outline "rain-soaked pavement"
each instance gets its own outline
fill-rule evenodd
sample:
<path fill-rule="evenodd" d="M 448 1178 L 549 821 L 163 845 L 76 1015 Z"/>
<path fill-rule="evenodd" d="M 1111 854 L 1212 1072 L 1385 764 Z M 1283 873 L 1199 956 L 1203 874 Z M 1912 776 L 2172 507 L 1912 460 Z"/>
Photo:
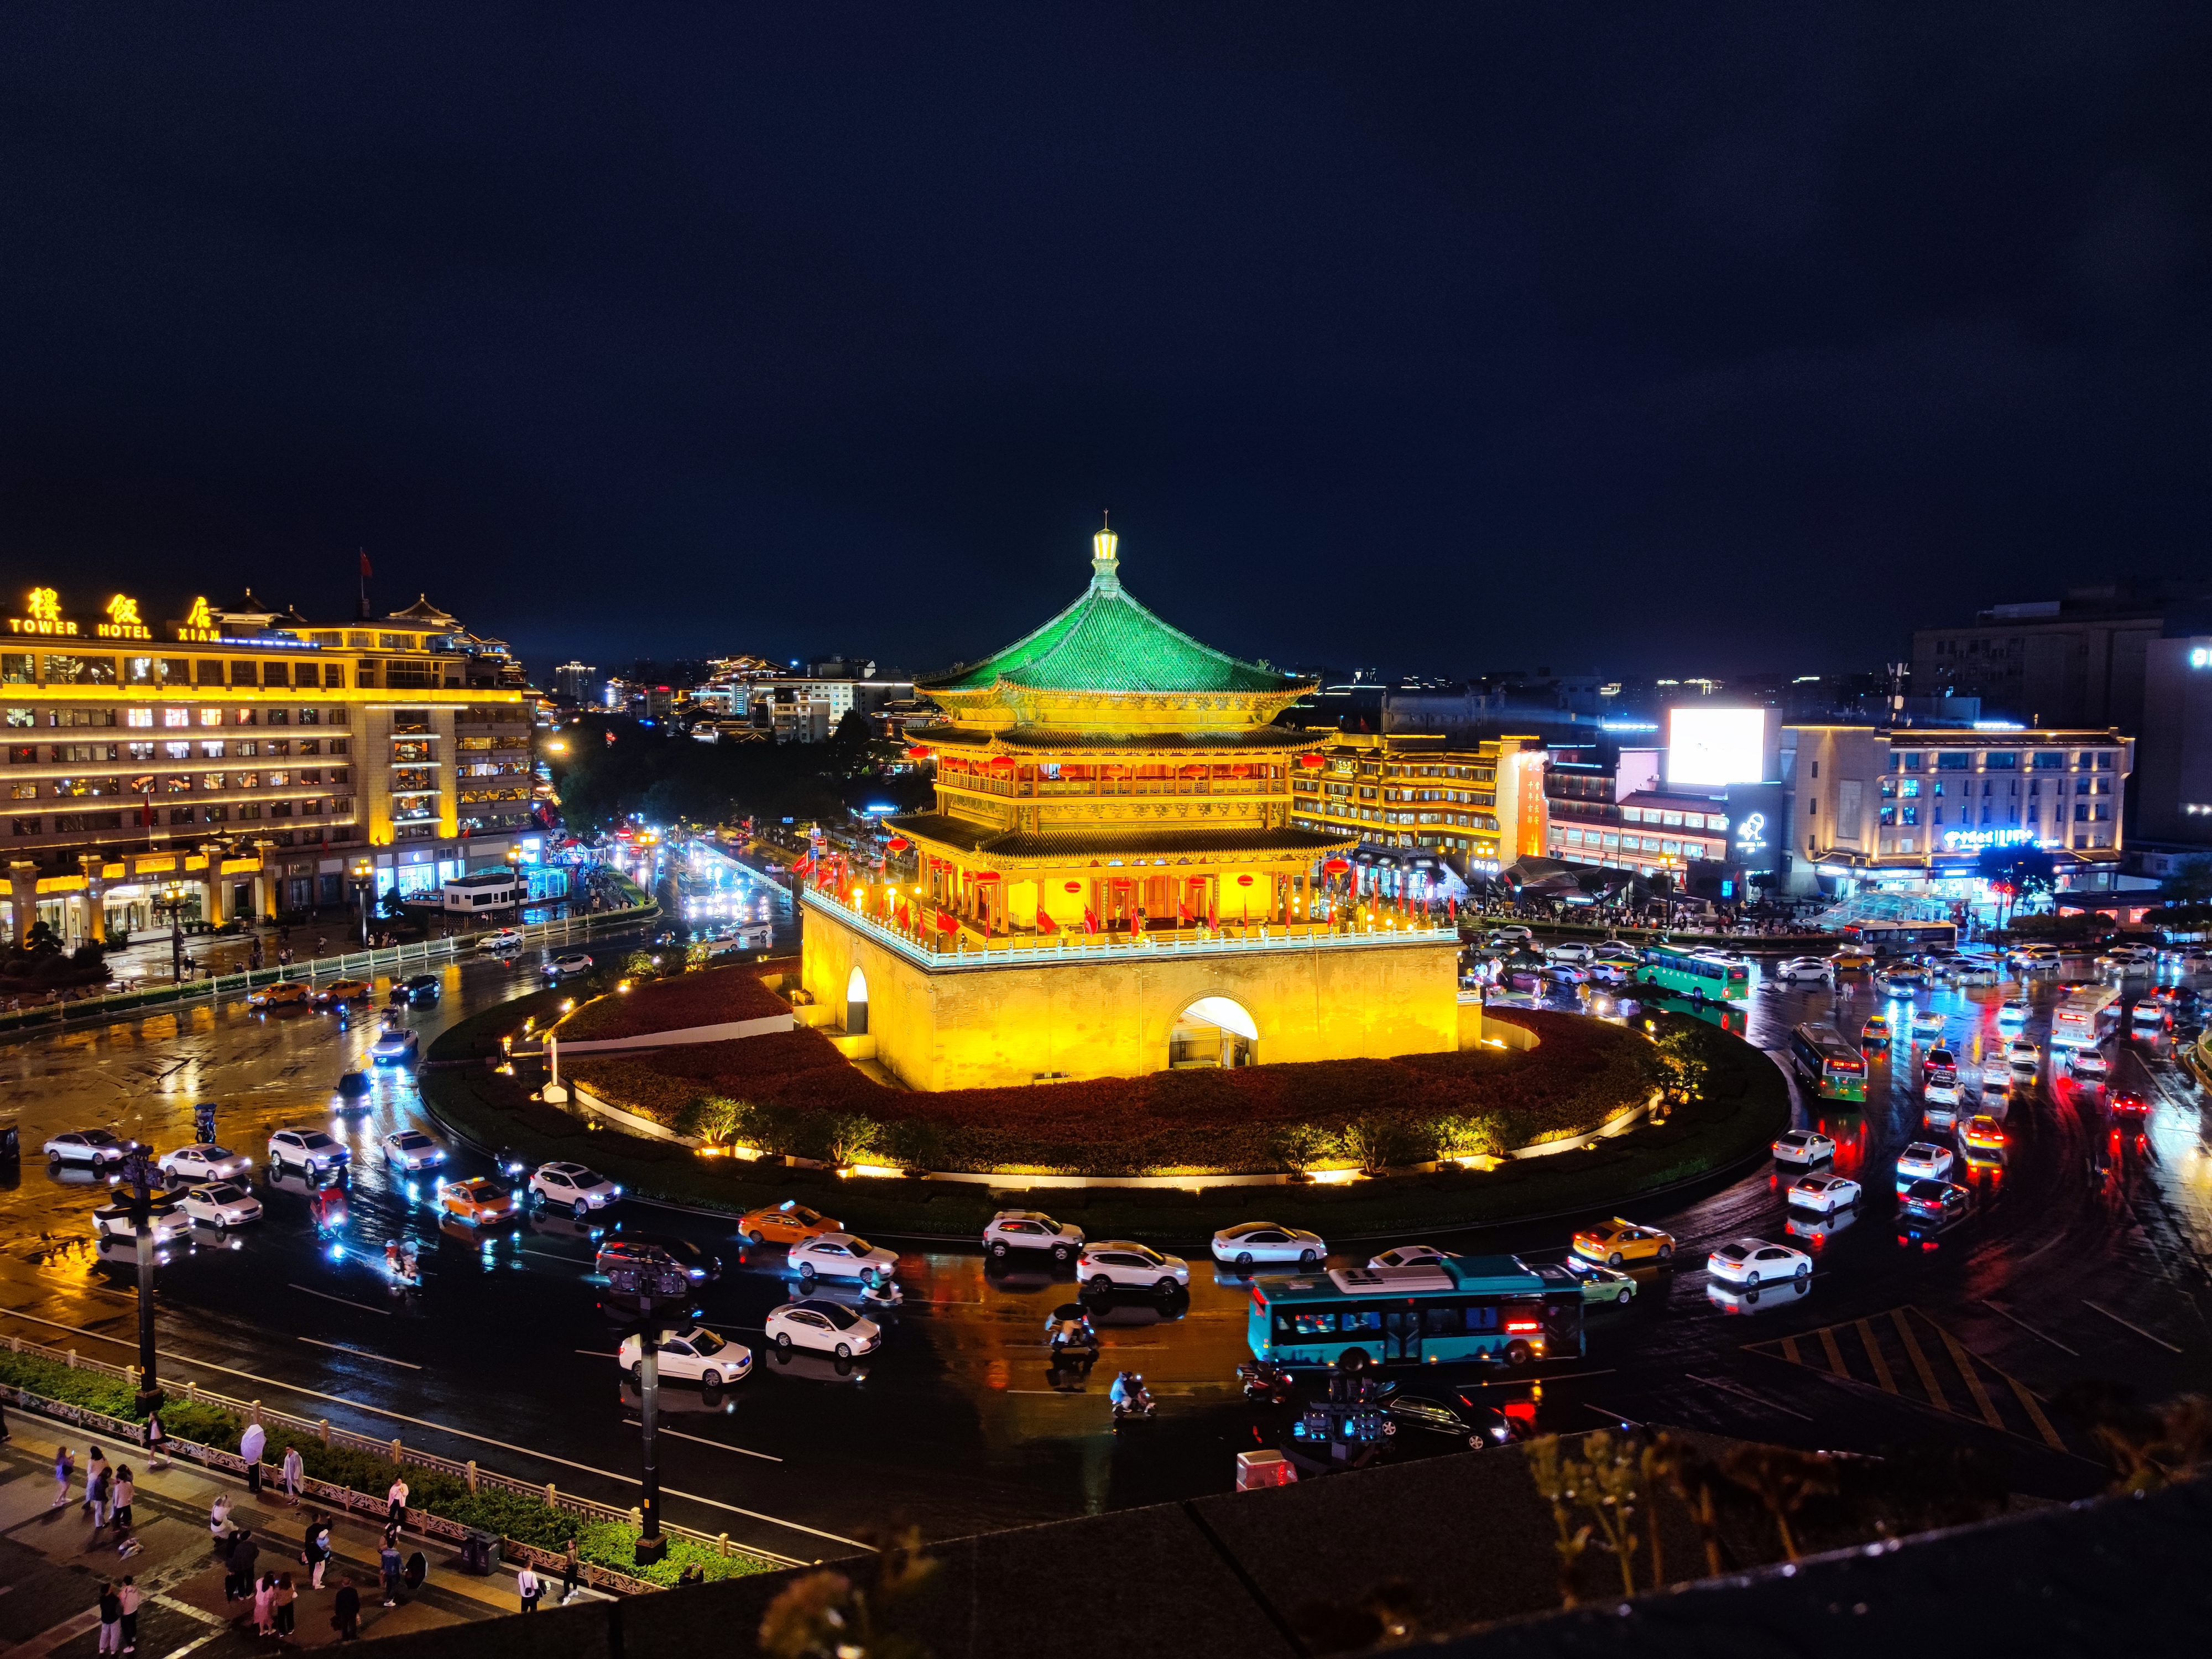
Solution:
<path fill-rule="evenodd" d="M 2171 1038 L 2136 1036 L 2112 1091 L 2049 1066 L 2049 976 L 2029 988 L 2038 1067 L 2010 1091 L 2007 1150 L 1967 1173 L 1982 1201 L 1974 1218 L 1935 1240 L 1899 1235 L 1889 1177 L 1899 1146 L 1926 1135 L 1912 1077 L 1929 1040 L 1873 1049 L 1866 1109 L 1798 1111 L 1839 1140 L 1836 1170 L 1867 1183 L 1858 1212 L 1826 1225 L 1786 1210 L 1788 1176 L 1769 1165 L 1700 1194 L 1632 1209 L 1678 1237 L 1677 1263 L 1640 1270 L 1632 1306 L 1591 1310 L 1583 1357 L 1550 1364 L 1539 1383 L 1491 1382 L 1486 1395 L 1547 1426 L 1573 1430 L 1616 1417 L 1855 1449 L 1974 1444 L 2002 1455 L 2018 1487 L 2063 1498 L 2100 1484 L 2086 1440 L 2052 1399 L 2081 1378 L 2117 1378 L 2151 1401 L 2204 1381 L 2212 1352 L 2204 1306 L 2212 1189 L 2197 1092 L 2170 1060 Z M 1157 1238 L 1195 1262 L 1188 1297 L 1118 1297 L 1101 1312 L 1106 1352 L 1089 1379 L 1048 1374 L 1044 1316 L 1073 1289 L 1041 1268 L 988 1269 L 975 1248 L 897 1240 L 903 1296 L 883 1353 L 862 1368 L 763 1353 L 752 1377 L 720 1395 L 666 1387 L 661 1468 L 672 1518 L 805 1559 L 838 1552 L 865 1527 L 907 1517 L 939 1537 L 1226 1489 L 1234 1456 L 1278 1430 L 1240 1397 L 1247 1291 L 1204 1257 L 1201 1240 Z M 374 1111 L 342 1127 L 357 1159 L 342 1243 L 318 1244 L 301 1191 L 264 1188 L 266 1218 L 224 1237 L 206 1231 L 160 1271 L 160 1334 L 167 1374 L 609 1499 L 627 1499 L 637 1433 L 595 1309 L 588 1230 L 555 1216 L 482 1240 L 437 1218 L 373 1153 L 388 1129 L 425 1121 L 409 1068 L 379 1070 Z M 0 1048 L 4 1106 L 19 1115 L 27 1156 L 20 1182 L 0 1194 L 0 1330 L 121 1361 L 136 1328 L 131 1279 L 52 1243 L 87 1234 L 101 1187 L 46 1171 L 37 1149 L 50 1133 L 100 1126 L 170 1148 L 188 1140 L 193 1102 L 221 1102 L 223 1138 L 261 1161 L 268 1130 L 289 1122 L 325 1124 L 337 1075 L 364 1066 L 374 1018 L 252 1012 L 236 1002 Z M 794 1294 L 780 1250 L 746 1251 L 717 1218 L 631 1206 L 629 1225 L 685 1234 L 719 1251 L 726 1271 L 703 1295 L 706 1322 L 757 1350 L 765 1313 Z M 1818 1263 L 1810 1281 L 1743 1299 L 1711 1285 L 1701 1266 L 1711 1246 L 1747 1234 L 1797 1242 Z M 1840 991 L 1757 988 L 1751 1001 L 1752 1040 L 1778 1050 L 1796 1021 L 1832 1015 L 1852 1033 L 1879 1002 L 1862 979 Z M 2011 984 L 1923 993 L 1969 1078 L 2015 1033 L 1996 1023 Z M 446 967 L 444 1002 L 412 1017 L 422 1033 L 541 982 L 536 957 Z M 1564 1221 L 1431 1241 L 1557 1259 L 1571 1228 Z M 1163 1401 L 1158 1420 L 1113 1430 L 1103 1390 L 1119 1368 L 1142 1370 Z M 396 1295 L 380 1269 L 383 1243 L 396 1236 L 420 1243 L 423 1286 Z M 2153 1101 L 2142 1128 L 2112 1121 L 2111 1093 L 2133 1085 Z M 1401 1440 L 1392 1455 L 1443 1455 L 1457 1443 Z M 1381 1241 L 1344 1242 L 1331 1262 L 1363 1262 Z"/>

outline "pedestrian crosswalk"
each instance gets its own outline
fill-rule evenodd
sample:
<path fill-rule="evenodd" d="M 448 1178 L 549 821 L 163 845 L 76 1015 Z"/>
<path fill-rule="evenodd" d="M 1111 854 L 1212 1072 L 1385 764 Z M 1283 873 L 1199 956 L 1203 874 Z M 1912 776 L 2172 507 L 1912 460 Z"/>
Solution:
<path fill-rule="evenodd" d="M 2076 1452 L 2046 1413 L 2043 1401 L 2027 1386 L 1966 1347 L 1954 1335 L 1916 1307 L 1908 1305 L 1803 1333 L 1746 1345 L 1747 1350 L 1867 1386 L 2063 1452 Z"/>

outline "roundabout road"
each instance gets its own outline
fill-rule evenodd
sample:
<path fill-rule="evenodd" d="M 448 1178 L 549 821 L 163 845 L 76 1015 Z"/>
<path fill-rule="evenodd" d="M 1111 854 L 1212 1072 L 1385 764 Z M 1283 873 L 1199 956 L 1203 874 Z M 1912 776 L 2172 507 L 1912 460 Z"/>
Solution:
<path fill-rule="evenodd" d="M 1615 1416 L 1848 1449 L 1977 1445 L 2000 1455 L 2021 1488 L 2068 1497 L 2100 1484 L 2081 1435 L 2048 1402 L 2073 1381 L 2111 1377 L 2154 1401 L 2207 1374 L 2206 1249 L 2212 1247 L 2212 1187 L 2197 1100 L 2158 1039 L 2128 1045 L 2155 1103 L 2143 1133 L 2112 1127 L 2105 1092 L 2044 1065 L 2011 1101 L 2003 1161 L 1974 1175 L 1980 1213 L 1940 1240 L 1899 1240 L 1889 1180 L 1898 1148 L 1923 1133 L 1907 1046 L 1873 1054 L 1864 1112 L 1798 1109 L 1841 1142 L 1837 1169 L 1867 1183 L 1861 1212 L 1825 1229 L 1786 1212 L 1787 1176 L 1765 1167 L 1698 1197 L 1631 1212 L 1676 1234 L 1678 1261 L 1639 1271 L 1634 1303 L 1591 1313 L 1587 1355 L 1492 1389 L 1550 1428 L 1583 1429 Z M 905 1518 L 942 1537 L 1227 1488 L 1234 1455 L 1275 1431 L 1237 1394 L 1247 1288 L 1199 1257 L 1187 1297 L 1118 1297 L 1101 1310 L 1105 1354 L 1090 1378 L 1049 1376 L 1042 1337 L 1046 1311 L 1073 1291 L 1042 1264 L 988 1268 L 973 1247 L 900 1245 L 903 1294 L 882 1355 L 862 1368 L 761 1353 L 752 1377 L 718 1395 L 669 1387 L 661 1465 L 672 1518 L 805 1559 L 843 1552 L 864 1528 Z M 627 1500 L 636 1419 L 596 1313 L 590 1230 L 565 1217 L 538 1218 L 482 1238 L 434 1215 L 428 1182 L 394 1180 L 373 1155 L 382 1133 L 424 1120 L 410 1073 L 381 1072 L 371 1114 L 343 1127 L 357 1161 L 348 1222 L 336 1249 L 315 1239 L 300 1192 L 264 1189 L 267 1218 L 224 1238 L 207 1233 L 160 1273 L 160 1331 L 167 1375 L 606 1498 Z M 0 1208 L 0 1330 L 123 1361 L 136 1331 L 131 1279 L 57 1243 L 86 1237 L 102 1188 L 47 1172 L 34 1150 L 51 1132 L 101 1126 L 170 1148 L 189 1139 L 192 1102 L 219 1101 L 225 1140 L 261 1160 L 268 1130 L 290 1121 L 325 1125 L 337 1074 L 362 1065 L 375 1020 L 253 1012 L 235 1003 L 9 1046 L 0 1060 L 30 1158 Z M 726 1270 L 702 1295 L 705 1322 L 759 1351 L 765 1314 L 796 1293 L 780 1249 L 746 1249 L 724 1219 L 630 1206 L 624 1226 L 680 1233 L 719 1252 Z M 1747 1234 L 1800 1243 L 1818 1264 L 1809 1282 L 1746 1299 L 1716 1293 L 1701 1266 L 1712 1245 Z M 423 1035 L 540 982 L 536 957 L 447 966 L 443 1003 L 413 1017 Z M 1853 1030 L 1875 1004 L 1863 981 L 1842 992 L 1756 989 L 1751 1039 L 1778 1050 L 1797 1020 L 1831 1015 Z M 2000 1046 L 1997 986 L 1929 994 L 1963 1065 Z M 1558 1258 L 1571 1228 L 1551 1224 L 1446 1238 L 1448 1247 Z M 1158 1419 L 1114 1432 L 1103 1393 L 1120 1368 L 1142 1370 L 1163 1401 Z M 397 1294 L 381 1271 L 384 1243 L 414 1241 L 425 1267 L 422 1289 Z M 2043 1049 L 2051 989 L 2044 985 L 2027 1032 Z"/>

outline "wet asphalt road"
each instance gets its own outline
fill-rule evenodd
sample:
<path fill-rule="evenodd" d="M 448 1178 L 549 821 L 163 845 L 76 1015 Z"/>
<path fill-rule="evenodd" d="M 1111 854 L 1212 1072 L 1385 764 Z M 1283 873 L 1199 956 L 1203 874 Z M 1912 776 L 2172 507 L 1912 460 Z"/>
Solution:
<path fill-rule="evenodd" d="M 1549 1364 L 1539 1385 L 1492 1383 L 1485 1395 L 1560 1430 L 1621 1417 L 1854 1450 L 1972 1444 L 2000 1455 L 2021 1489 L 2069 1497 L 2100 1484 L 2086 1439 L 2050 1406 L 2069 1382 L 2112 1377 L 2154 1401 L 2208 1376 L 2205 1253 L 2212 1247 L 2212 1179 L 2197 1097 L 2158 1037 L 2128 1043 L 2154 1106 L 2142 1130 L 2112 1124 L 2106 1091 L 2048 1066 L 2046 977 L 2026 1031 L 2046 1058 L 2010 1095 L 2006 1153 L 1970 1172 L 1980 1212 L 1939 1239 L 1900 1238 L 1889 1181 L 1898 1148 L 1925 1135 L 1913 1073 L 1926 1042 L 1874 1050 L 1866 1109 L 1798 1111 L 1841 1143 L 1835 1169 L 1868 1184 L 1859 1212 L 1826 1227 L 1786 1210 L 1787 1173 L 1765 1165 L 1704 1194 L 1631 1211 L 1678 1237 L 1678 1263 L 1640 1270 L 1632 1306 L 1591 1310 L 1585 1357 Z M 898 1241 L 903 1293 L 883 1354 L 860 1368 L 762 1352 L 762 1318 L 795 1293 L 780 1250 L 748 1251 L 717 1218 L 631 1206 L 627 1225 L 684 1233 L 719 1252 L 726 1271 L 702 1296 L 706 1323 L 762 1353 L 750 1378 L 719 1395 L 665 1388 L 661 1470 L 672 1518 L 804 1559 L 839 1553 L 865 1528 L 904 1517 L 940 1537 L 1227 1488 L 1236 1452 L 1271 1440 L 1278 1425 L 1243 1402 L 1233 1372 L 1244 1356 L 1245 1285 L 1206 1261 L 1196 1240 L 1152 1240 L 1194 1256 L 1188 1297 L 1120 1296 L 1101 1311 L 1106 1352 L 1090 1379 L 1048 1375 L 1042 1322 L 1073 1288 L 1040 1265 L 989 1271 L 975 1249 Z M 267 1218 L 227 1238 L 204 1233 L 161 1269 L 160 1330 L 167 1374 L 611 1500 L 629 1501 L 636 1419 L 596 1310 L 589 1228 L 544 1217 L 480 1238 L 430 1211 L 428 1182 L 396 1181 L 373 1152 L 387 1129 L 426 1121 L 407 1069 L 380 1072 L 374 1112 L 343 1127 L 356 1158 L 349 1220 L 337 1249 L 317 1243 L 301 1191 L 262 1187 Z M 191 1103 L 219 1100 L 225 1139 L 263 1161 L 268 1130 L 289 1122 L 329 1125 L 328 1094 L 339 1072 L 362 1066 L 374 1018 L 252 1012 L 238 1002 L 0 1048 L 0 1074 L 29 1153 L 19 1182 L 0 1194 L 0 1330 L 123 1360 L 136 1327 L 131 1277 L 52 1246 L 88 1232 L 101 1187 L 46 1170 L 35 1149 L 51 1132 L 101 1126 L 170 1148 L 189 1139 Z M 1809 1283 L 1747 1299 L 1717 1291 L 1700 1265 L 1711 1246 L 1747 1234 L 1799 1243 L 1818 1263 Z M 1754 992 L 1752 1040 L 1780 1049 L 1796 1020 L 1830 1014 L 1852 1032 L 1877 1001 L 1863 979 L 1847 988 Z M 1968 1077 L 2013 1034 L 1996 1024 L 2010 985 L 1923 993 Z M 447 967 L 444 1002 L 412 1017 L 423 1033 L 541 982 L 533 958 Z M 1568 1221 L 1447 1237 L 1449 1247 L 1558 1257 L 1572 1227 Z M 1103 1390 L 1121 1367 L 1142 1370 L 1163 1401 L 1158 1421 L 1112 1430 Z M 416 1243 L 425 1269 L 420 1291 L 396 1293 L 382 1273 L 382 1245 L 394 1237 Z M 1362 1262 L 1388 1240 L 1340 1247 L 1332 1262 Z M 1393 1455 L 1442 1455 L 1457 1443 L 1407 1441 Z"/>

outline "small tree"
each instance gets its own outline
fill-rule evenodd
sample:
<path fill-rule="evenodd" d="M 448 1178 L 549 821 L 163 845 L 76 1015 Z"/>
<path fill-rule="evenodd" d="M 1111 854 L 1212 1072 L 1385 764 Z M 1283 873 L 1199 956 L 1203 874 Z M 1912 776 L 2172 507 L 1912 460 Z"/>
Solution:
<path fill-rule="evenodd" d="M 1339 1139 L 1316 1124 L 1295 1122 L 1283 1126 L 1272 1136 L 1271 1151 L 1287 1170 L 1301 1173 L 1340 1154 L 1341 1148 Z"/>
<path fill-rule="evenodd" d="M 1790 1520 L 1813 1495 L 1835 1492 L 1838 1482 L 1833 1463 L 1827 1456 L 1775 1446 L 1753 1444 L 1735 1446 L 1723 1458 L 1720 1468 L 1727 1478 L 1757 1498 L 1774 1519 L 1785 1558 L 1793 1563 L 1802 1558 Z"/>
<path fill-rule="evenodd" d="M 908 1603 L 932 1582 L 939 1564 L 924 1553 L 917 1528 L 878 1543 L 874 1585 L 864 1588 L 844 1573 L 822 1571 L 792 1582 L 769 1603 L 757 1632 L 758 1646 L 775 1659 L 926 1659 L 927 1650 L 917 1638 L 899 1629 L 895 1621 Z"/>
<path fill-rule="evenodd" d="M 1581 1499 L 1586 1469 L 1579 1462 L 1564 1458 L 1558 1436 L 1544 1436 L 1530 1444 L 1528 1462 L 1536 1490 L 1550 1502 L 1557 1534 L 1554 1545 L 1563 1607 L 1572 1607 L 1577 1604 L 1577 1565 L 1592 1534 L 1590 1524 L 1576 1525 L 1572 1509 Z"/>

